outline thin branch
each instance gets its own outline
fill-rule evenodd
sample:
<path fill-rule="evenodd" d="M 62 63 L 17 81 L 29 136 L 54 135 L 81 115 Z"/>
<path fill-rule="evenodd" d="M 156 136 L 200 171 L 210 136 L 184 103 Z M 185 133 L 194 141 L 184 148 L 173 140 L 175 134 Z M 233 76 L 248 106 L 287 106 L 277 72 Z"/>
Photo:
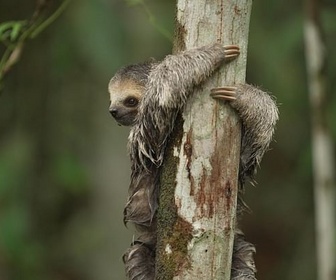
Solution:
<path fill-rule="evenodd" d="M 52 1 L 48 0 L 48 1 L 41 0 L 43 1 L 37 1 L 33 15 L 29 21 L 14 21 L 6 23 L 1 24 L 0 40 L 6 47 L 0 61 L 0 90 L 1 88 L 1 82 L 3 78 L 19 60 L 21 56 L 23 48 L 27 40 L 35 38 L 59 17 L 68 5 L 71 0 L 64 0 L 60 6 L 49 16 L 47 16 L 48 10 Z"/>
<path fill-rule="evenodd" d="M 38 35 L 43 31 L 59 17 L 64 11 L 72 0 L 64 0 L 57 10 L 31 32 L 30 38 L 34 38 Z"/>

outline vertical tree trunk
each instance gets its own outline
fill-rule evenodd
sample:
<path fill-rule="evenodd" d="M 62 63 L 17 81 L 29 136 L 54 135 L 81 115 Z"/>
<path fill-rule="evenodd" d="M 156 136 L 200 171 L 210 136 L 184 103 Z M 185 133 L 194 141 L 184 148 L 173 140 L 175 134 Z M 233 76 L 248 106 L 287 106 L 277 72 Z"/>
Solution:
<path fill-rule="evenodd" d="M 325 44 L 323 40 L 321 24 L 320 23 L 320 0 L 307 0 L 307 9 L 305 25 L 305 42 L 309 92 L 310 96 L 312 121 L 312 142 L 313 164 L 315 199 L 315 215 L 317 251 L 318 277 L 319 280 L 332 280 L 336 279 L 336 275 L 335 238 L 336 234 L 335 229 L 335 220 L 336 186 L 334 173 L 335 171 L 334 146 L 330 130 L 327 123 L 326 110 L 327 112 L 326 77 L 326 59 Z"/>
<path fill-rule="evenodd" d="M 224 45 L 237 44 L 242 49 L 239 58 L 222 67 L 202 88 L 197 90 L 189 101 L 181 117 L 177 122 L 173 135 L 166 153 L 166 159 L 161 178 L 160 208 L 158 214 L 158 239 L 156 279 L 226 279 L 230 279 L 231 262 L 235 225 L 241 133 L 239 118 L 229 106 L 211 99 L 209 95 L 211 88 L 245 82 L 247 42 L 250 12 L 252 4 L 252 0 L 178 0 L 174 52 L 194 48 L 218 41 Z"/>

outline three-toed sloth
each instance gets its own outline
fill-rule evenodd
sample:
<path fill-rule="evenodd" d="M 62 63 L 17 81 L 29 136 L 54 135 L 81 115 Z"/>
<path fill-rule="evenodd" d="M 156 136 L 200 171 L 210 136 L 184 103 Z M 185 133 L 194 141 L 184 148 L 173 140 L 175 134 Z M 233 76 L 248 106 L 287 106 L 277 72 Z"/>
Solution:
<path fill-rule="evenodd" d="M 224 62 L 236 58 L 239 54 L 239 47 L 235 45 L 223 46 L 218 43 L 168 56 L 161 62 L 149 62 L 127 66 L 119 70 L 111 80 L 109 84 L 110 102 L 110 113 L 120 125 L 132 126 L 129 137 L 129 148 L 132 167 L 128 201 L 124 211 L 124 222 L 133 222 L 140 234 L 124 255 L 123 259 L 126 266 L 126 274 L 129 279 L 134 280 L 146 279 L 151 280 L 155 279 L 156 218 L 156 212 L 158 205 L 158 186 L 161 167 L 164 161 L 165 152 L 168 136 L 172 132 L 176 117 L 183 107 L 195 87 L 201 84 Z M 242 195 L 243 185 L 246 179 L 252 177 L 271 141 L 278 116 L 278 111 L 275 101 L 266 93 L 256 88 L 245 84 L 212 89 L 210 95 L 214 98 L 220 100 L 227 100 L 237 112 L 242 122 L 242 140 L 239 174 L 239 196 Z M 231 275 L 231 279 L 237 279 L 241 280 L 254 279 L 256 270 L 253 259 L 255 248 L 251 243 L 246 242 L 241 231 L 236 230 Z M 243 208 L 243 202 L 240 196 L 238 207 Z"/>

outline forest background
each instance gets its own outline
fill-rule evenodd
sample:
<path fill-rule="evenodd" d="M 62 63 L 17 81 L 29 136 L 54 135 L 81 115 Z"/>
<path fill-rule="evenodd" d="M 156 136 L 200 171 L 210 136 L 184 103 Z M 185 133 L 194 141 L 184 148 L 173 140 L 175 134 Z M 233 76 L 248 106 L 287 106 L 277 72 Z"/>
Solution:
<path fill-rule="evenodd" d="M 172 41 L 167 38 L 174 30 L 175 1 L 153 0 L 144 1 L 83 0 L 73 1 L 56 21 L 35 39 L 26 44 L 20 61 L 5 78 L 0 98 L 0 279 L 5 280 L 90 280 L 125 279 L 121 256 L 132 239 L 133 231 L 124 227 L 122 220 L 122 210 L 126 200 L 130 169 L 126 146 L 129 129 L 117 126 L 108 112 L 109 98 L 107 91 L 108 81 L 119 67 L 153 57 L 160 59 L 171 52 Z M 316 279 L 315 239 L 310 119 L 303 37 L 304 10 L 301 1 L 258 0 L 253 3 L 248 52 L 247 82 L 271 91 L 280 105 L 280 118 L 272 148 L 266 155 L 257 176 L 257 187 L 247 186 L 246 201 L 253 212 L 244 216 L 243 228 L 248 240 L 255 244 L 257 249 L 256 262 L 258 269 L 258 279 Z M 334 93 L 336 88 L 336 3 L 332 0 L 323 3 L 322 20 L 327 45 L 329 106 L 327 113 L 334 139 L 336 138 L 336 97 Z M 33 14 L 36 1 L 0 0 L 0 22 L 27 19 Z"/>

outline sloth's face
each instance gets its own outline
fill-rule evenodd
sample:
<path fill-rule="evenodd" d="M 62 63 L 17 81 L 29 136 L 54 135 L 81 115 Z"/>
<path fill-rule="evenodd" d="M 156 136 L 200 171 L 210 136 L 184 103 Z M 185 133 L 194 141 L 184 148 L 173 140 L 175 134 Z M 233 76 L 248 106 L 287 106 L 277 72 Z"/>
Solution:
<path fill-rule="evenodd" d="M 110 105 L 109 110 L 114 119 L 116 120 L 119 125 L 129 126 L 133 124 L 137 115 L 139 106 L 143 92 L 143 87 L 139 85 L 133 80 L 113 80 L 113 77 L 109 84 L 110 101 Z"/>

